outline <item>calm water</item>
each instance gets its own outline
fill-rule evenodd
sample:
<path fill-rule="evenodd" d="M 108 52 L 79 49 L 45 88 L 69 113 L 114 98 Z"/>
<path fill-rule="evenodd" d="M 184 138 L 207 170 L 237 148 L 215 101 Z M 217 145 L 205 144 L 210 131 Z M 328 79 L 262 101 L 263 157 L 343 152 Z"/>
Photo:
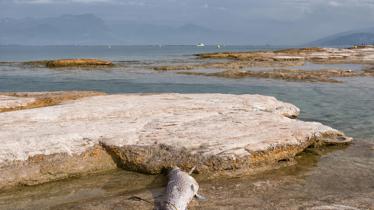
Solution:
<path fill-rule="evenodd" d="M 340 84 L 287 82 L 283 81 L 260 79 L 230 79 L 209 77 L 178 75 L 172 72 L 160 73 L 153 71 L 150 67 L 158 65 L 202 62 L 192 57 L 194 53 L 218 51 L 234 51 L 255 50 L 250 47 L 227 47 L 219 49 L 215 47 L 199 48 L 192 46 L 165 46 L 121 47 L 117 46 L 107 47 L 0 47 L 0 61 L 12 61 L 39 60 L 57 58 L 88 57 L 102 58 L 116 61 L 118 66 L 112 69 L 86 70 L 76 69 L 54 70 L 43 68 L 26 67 L 17 62 L 0 63 L 0 91 L 94 90 L 112 93 L 161 92 L 202 93 L 261 94 L 274 96 L 281 100 L 293 103 L 302 109 L 301 119 L 321 122 L 343 131 L 357 140 L 353 145 L 342 149 L 329 149 L 329 151 L 306 153 L 300 157 L 299 164 L 267 174 L 230 180 L 202 181 L 201 190 L 210 197 L 210 202 L 197 205 L 196 209 L 246 209 L 255 208 L 274 209 L 278 208 L 285 209 L 296 209 L 331 204 L 351 206 L 361 209 L 374 209 L 374 78 L 347 78 Z M 10 192 L 0 193 L 0 208 L 9 209 L 16 208 L 25 209 L 56 208 L 74 208 L 93 209 L 84 205 L 95 205 L 110 209 L 110 205 L 137 193 L 146 196 L 150 189 L 156 189 L 163 186 L 166 179 L 162 176 L 148 176 L 122 171 L 117 171 L 107 174 L 47 184 L 42 186 L 23 188 Z M 332 67 L 346 69 L 359 70 L 362 66 L 352 65 L 340 65 Z M 330 68 L 330 66 L 308 65 L 304 69 L 321 68 Z M 121 205 L 126 206 L 124 200 Z M 233 199 L 238 204 L 232 203 Z"/>
<path fill-rule="evenodd" d="M 108 59 L 116 61 L 147 60 L 159 60 L 161 59 L 166 60 L 176 58 L 183 56 L 187 56 L 198 53 L 208 52 L 231 51 L 248 51 L 260 49 L 275 49 L 275 47 L 260 47 L 262 48 L 251 46 L 225 46 L 219 49 L 215 46 L 198 47 L 187 45 L 176 45 L 154 46 L 148 45 L 150 46 L 41 46 L 0 46 L 0 61 L 18 61 L 37 60 L 50 59 L 73 58 L 97 58 Z"/>

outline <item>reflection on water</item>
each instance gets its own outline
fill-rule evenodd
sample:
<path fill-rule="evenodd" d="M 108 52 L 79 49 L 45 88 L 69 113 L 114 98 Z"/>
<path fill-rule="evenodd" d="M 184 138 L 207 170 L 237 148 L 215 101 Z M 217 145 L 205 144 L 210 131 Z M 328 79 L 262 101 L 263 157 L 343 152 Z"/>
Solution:
<path fill-rule="evenodd" d="M 3 207 L 16 207 L 20 209 L 39 209 L 56 206 L 60 204 L 75 202 L 80 202 L 84 200 L 95 198 L 101 198 L 116 195 L 127 194 L 148 188 L 161 187 L 166 183 L 166 179 L 163 175 L 153 176 L 120 170 L 116 170 L 104 174 L 66 180 L 29 187 L 21 187 L 17 189 L 2 193 L 0 193 L 0 210 Z"/>
<path fill-rule="evenodd" d="M 339 205 L 355 207 L 361 209 L 374 209 L 374 157 L 373 150 L 367 148 L 374 145 L 363 141 L 344 149 L 337 150 L 330 148 L 319 151 L 320 156 L 313 151 L 308 151 L 297 158 L 298 164 L 294 166 L 284 168 L 259 175 L 254 177 L 234 179 L 225 181 L 215 180 L 209 183 L 204 183 L 201 189 L 211 195 L 211 189 L 215 189 L 220 188 L 225 193 L 213 192 L 211 196 L 214 200 L 209 202 L 200 204 L 201 209 L 214 209 L 214 206 L 223 206 L 229 209 L 303 209 L 317 206 L 332 205 Z"/>
<path fill-rule="evenodd" d="M 209 181 L 199 178 L 201 185 L 201 192 L 209 198 L 209 202 L 193 203 L 193 209 L 300 209 L 305 209 L 317 206 L 334 205 L 352 206 L 361 209 L 374 209 L 374 78 L 344 78 L 344 83 L 337 84 L 319 83 L 303 83 L 261 79 L 232 79 L 179 75 L 172 72 L 160 73 L 150 70 L 150 66 L 162 64 L 163 61 L 140 61 L 122 62 L 114 69 L 89 70 L 69 69 L 50 70 L 50 69 L 25 67 L 17 63 L 0 63 L 0 91 L 41 91 L 64 90 L 93 90 L 113 93 L 162 92 L 198 93 L 262 94 L 274 96 L 281 100 L 293 103 L 302 109 L 300 119 L 321 122 L 343 131 L 357 140 L 354 144 L 346 148 L 327 148 L 322 150 L 310 150 L 298 157 L 298 164 L 260 175 L 231 179 L 221 179 Z M 149 204 L 138 203 L 136 208 L 126 199 L 134 195 L 146 195 L 149 190 L 161 188 L 166 182 L 164 175 L 152 176 L 118 170 L 112 172 L 95 176 L 78 178 L 32 187 L 22 187 L 15 190 L 0 193 L 0 209 L 29 209 L 54 208 L 108 209 L 123 208 L 127 209 L 150 208 Z M 187 62 L 196 62 L 188 59 L 175 58 L 164 62 L 172 63 Z M 360 68 L 351 65 L 349 69 Z"/>
<path fill-rule="evenodd" d="M 331 205 L 349 206 L 361 209 L 374 209 L 374 145 L 373 141 L 360 140 L 349 147 L 332 147 L 308 150 L 297 157 L 297 164 L 287 167 L 257 175 L 237 178 L 207 180 L 197 174 L 197 179 L 200 184 L 200 192 L 210 199 L 204 202 L 192 202 L 192 209 L 305 209 L 318 206 Z M 117 170 L 112 172 L 95 176 L 78 178 L 31 187 L 24 187 L 16 190 L 0 193 L 0 208 L 9 209 L 151 209 L 153 208 L 145 201 L 132 201 L 128 199 L 137 196 L 152 201 L 153 196 L 148 196 L 154 192 L 161 193 L 166 181 L 165 175 L 152 176 Z"/>

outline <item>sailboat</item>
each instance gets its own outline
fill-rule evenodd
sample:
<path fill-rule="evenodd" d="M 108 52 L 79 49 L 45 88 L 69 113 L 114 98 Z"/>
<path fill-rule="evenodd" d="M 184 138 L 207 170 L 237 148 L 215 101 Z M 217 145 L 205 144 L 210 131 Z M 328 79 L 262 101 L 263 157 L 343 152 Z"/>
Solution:
<path fill-rule="evenodd" d="M 205 44 L 204 43 L 200 43 L 195 46 L 199 47 L 205 47 Z"/>

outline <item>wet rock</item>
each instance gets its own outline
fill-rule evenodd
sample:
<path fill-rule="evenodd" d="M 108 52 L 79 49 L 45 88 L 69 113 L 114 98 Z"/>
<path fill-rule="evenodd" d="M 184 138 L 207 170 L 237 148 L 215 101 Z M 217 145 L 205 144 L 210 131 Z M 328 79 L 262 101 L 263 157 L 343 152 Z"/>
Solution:
<path fill-rule="evenodd" d="M 374 72 L 368 69 L 363 71 L 339 70 L 330 69 L 328 70 L 298 70 L 282 69 L 278 69 L 270 71 L 248 71 L 233 69 L 235 70 L 228 70 L 220 72 L 209 73 L 201 72 L 178 72 L 178 74 L 192 75 L 209 76 L 229 78 L 235 79 L 246 78 L 256 78 L 277 79 L 291 81 L 321 82 L 339 83 L 340 81 L 334 78 L 351 77 L 359 77 L 374 76 Z"/>
<path fill-rule="evenodd" d="M 185 65 L 181 65 L 179 66 L 159 66 L 153 67 L 153 70 L 160 71 L 169 71 L 184 70 L 190 70 L 194 68 L 195 67 L 187 65 L 183 66 Z"/>
<path fill-rule="evenodd" d="M 82 150 L 80 152 L 74 151 L 68 149 L 69 146 L 65 146 L 63 142 L 55 143 L 57 142 L 44 143 L 46 147 L 43 152 L 37 151 L 32 151 L 33 147 L 38 147 L 37 143 L 31 141 L 38 141 L 38 139 L 30 139 L 30 141 L 24 143 L 29 145 L 24 147 L 28 156 L 26 160 L 18 160 L 2 159 L 11 152 L 11 147 L 22 146 L 20 142 L 14 142 L 4 145 L 0 152 L 0 157 L 2 161 L 0 164 L 0 189 L 21 185 L 26 186 L 33 185 L 79 176 L 102 172 L 117 168 L 116 164 L 112 158 L 103 148 L 98 145 L 87 143 L 83 146 L 84 142 L 76 142 L 77 144 L 81 143 L 83 145 L 74 145 L 77 146 L 81 146 Z M 74 142 L 66 142 L 66 144 L 74 144 Z M 14 156 L 19 155 L 23 155 L 21 154 L 14 154 Z M 20 153 L 25 151 L 19 151 Z"/>
<path fill-rule="evenodd" d="M 293 105 L 279 101 L 272 97 L 257 95 L 191 94 L 179 94 L 135 95 L 127 94 L 89 97 L 66 102 L 60 105 L 19 111 L 0 113 L 0 139 L 2 146 L 0 150 L 0 188 L 23 184 L 34 184 L 111 169 L 117 166 L 134 171 L 154 174 L 175 166 L 188 170 L 194 166 L 199 173 L 222 175 L 246 174 L 276 167 L 292 161 L 296 155 L 311 145 L 346 143 L 351 140 L 342 133 L 319 123 L 305 122 L 294 119 L 299 113 L 299 109 Z"/>
<path fill-rule="evenodd" d="M 313 210 L 359 210 L 361 209 L 349 206 L 343 205 L 336 204 L 332 205 L 328 205 L 320 206 L 316 206 L 308 209 Z"/>
<path fill-rule="evenodd" d="M 36 66 L 52 68 L 65 67 L 86 67 L 105 66 L 112 66 L 113 64 L 111 61 L 95 59 L 57 59 L 59 60 L 54 60 L 36 61 L 24 62 L 25 65 L 29 65 Z"/>
<path fill-rule="evenodd" d="M 291 62 L 303 60 L 312 62 L 323 63 L 370 63 L 374 61 L 372 58 L 374 53 L 374 46 L 365 46 L 367 47 L 352 48 L 348 48 L 344 49 L 340 48 L 305 48 L 285 49 L 273 51 L 242 52 L 229 52 L 211 53 L 197 54 L 198 58 L 223 59 L 246 60 L 250 61 L 277 62 L 287 60 Z"/>
<path fill-rule="evenodd" d="M 374 76 L 374 66 L 366 66 L 363 71 L 366 73 L 371 74 L 373 74 Z"/>
<path fill-rule="evenodd" d="M 248 61 L 244 60 L 231 61 L 219 62 L 211 62 L 199 64 L 177 65 L 163 66 L 153 67 L 152 69 L 160 72 L 165 71 L 183 71 L 187 70 L 206 69 L 220 69 L 237 70 L 246 68 L 251 67 L 276 67 L 297 66 L 301 66 L 305 64 L 304 59 L 299 57 L 285 56 L 278 56 L 273 59 L 268 61 L 260 59 L 256 59 Z"/>
<path fill-rule="evenodd" d="M 197 57 L 203 59 L 213 59 L 220 60 L 220 62 L 209 62 L 190 65 L 164 66 L 152 68 L 158 71 L 178 71 L 177 74 L 193 75 L 212 76 L 230 78 L 243 78 L 248 77 L 278 79 L 290 81 L 323 82 L 339 83 L 340 81 L 335 78 L 348 77 L 363 77 L 374 76 L 374 72 L 370 66 L 362 70 L 358 71 L 336 69 L 306 70 L 288 69 L 288 67 L 295 66 L 303 66 L 307 62 L 322 64 L 363 64 L 372 65 L 374 62 L 374 46 L 364 46 L 366 47 L 349 48 L 345 49 L 331 48 L 300 48 L 271 51 L 243 52 L 228 52 L 210 53 L 196 54 Z M 251 70 L 252 67 L 264 67 L 265 70 Z M 182 71 L 184 70 L 199 70 L 197 71 Z M 213 69 L 218 71 L 216 72 L 209 71 Z M 218 70 L 223 68 L 223 72 Z M 265 68 L 272 68 L 270 70 Z"/>
<path fill-rule="evenodd" d="M 274 51 L 274 53 L 285 54 L 295 55 L 309 53 L 321 52 L 325 52 L 325 49 L 323 48 L 314 47 L 310 48 L 297 48 L 283 49 Z"/>
<path fill-rule="evenodd" d="M 55 60 L 49 61 L 46 63 L 46 66 L 51 68 L 60 67 L 64 67 L 83 66 L 111 66 L 112 64 L 112 62 L 110 61 L 94 59 L 63 59 L 59 60 Z"/>

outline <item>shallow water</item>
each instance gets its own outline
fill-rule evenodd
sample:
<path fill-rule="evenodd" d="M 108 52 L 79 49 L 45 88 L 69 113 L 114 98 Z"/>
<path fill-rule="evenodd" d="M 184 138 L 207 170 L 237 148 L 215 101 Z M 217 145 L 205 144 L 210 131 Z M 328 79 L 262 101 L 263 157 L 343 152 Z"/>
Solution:
<path fill-rule="evenodd" d="M 326 148 L 321 151 L 310 151 L 299 156 L 297 165 L 284 168 L 260 175 L 231 179 L 200 181 L 201 191 L 209 198 L 209 202 L 193 203 L 193 209 L 306 209 L 326 205 L 349 206 L 361 209 L 373 209 L 374 185 L 374 78 L 344 78 L 340 84 L 290 82 L 266 79 L 232 79 L 196 76 L 178 75 L 172 72 L 156 72 L 150 69 L 153 65 L 176 64 L 186 62 L 200 62 L 191 57 L 192 51 L 177 50 L 181 52 L 168 52 L 157 54 L 153 60 L 149 55 L 140 58 L 135 56 L 113 69 L 86 70 L 78 69 L 60 69 L 56 70 L 26 67 L 18 63 L 0 63 L 0 91 L 41 91 L 64 90 L 92 90 L 114 93 L 162 92 L 197 93 L 261 94 L 274 96 L 281 100 L 293 103 L 302 109 L 301 120 L 318 121 L 343 131 L 357 140 L 354 144 L 345 148 Z M 0 193 L 0 209 L 40 209 L 44 208 L 59 209 L 124 209 L 151 208 L 148 204 L 141 201 L 130 201 L 126 199 L 132 195 L 149 196 L 153 190 L 161 189 L 165 182 L 165 176 L 151 176 L 118 170 L 100 175 L 73 179 L 31 187 L 24 187 L 14 190 Z M 113 55 L 103 53 L 109 57 L 123 59 L 118 52 Z M 43 57 L 39 54 L 30 56 L 26 60 Z M 340 68 L 360 68 L 356 65 L 351 66 L 340 66 Z M 27 50 L 25 54 L 14 60 L 27 58 Z M 47 58 L 58 57 L 58 53 L 52 54 Z M 317 66 L 306 66 L 305 68 L 313 68 Z M 177 55 L 170 57 L 169 53 Z"/>
<path fill-rule="evenodd" d="M 330 208 L 318 208 L 325 205 L 341 207 L 336 209 L 374 209 L 374 141 L 359 140 L 351 145 L 342 147 L 331 147 L 319 149 L 310 149 L 298 156 L 296 165 L 290 166 L 256 175 L 243 177 L 208 180 L 200 175 L 195 175 L 200 185 L 200 193 L 207 197 L 209 201 L 193 202 L 190 209 L 313 209 L 332 209 Z M 11 191 L 0 193 L 0 208 L 5 209 L 152 209 L 152 205 L 146 202 L 153 203 L 153 199 L 160 195 L 166 182 L 165 175 L 146 175 L 120 170 L 116 170 L 104 174 L 67 180 L 30 187 L 21 187 Z M 143 199 L 146 201 L 131 200 L 135 196 Z"/>
<path fill-rule="evenodd" d="M 305 62 L 305 64 L 300 66 L 281 67 L 275 68 L 277 69 L 284 69 L 303 70 L 307 71 L 320 70 L 337 69 L 344 70 L 348 70 L 355 71 L 362 70 L 364 66 L 360 64 L 318 64 L 309 62 Z M 273 70 L 274 68 L 275 67 L 248 67 L 250 68 L 246 68 L 246 70 L 255 71 L 262 71 Z"/>
<path fill-rule="evenodd" d="M 48 46 L 0 46 L 0 61 L 19 61 L 42 60 L 51 59 L 74 58 L 96 58 L 107 59 L 115 61 L 147 60 L 166 60 L 188 56 L 199 53 L 234 51 L 249 51 L 263 49 L 279 49 L 279 47 L 264 46 L 260 48 L 253 46 L 223 46 L 221 49 L 216 46 L 197 47 L 192 45 L 165 45 L 125 46 Z"/>
<path fill-rule="evenodd" d="M 295 104 L 302 109 L 301 119 L 320 121 L 341 130 L 354 137 L 367 138 L 372 138 L 374 134 L 374 93 L 374 78 L 370 77 L 361 78 L 357 77 L 351 78 L 343 78 L 344 83 L 310 83 L 281 81 L 277 80 L 248 78 L 240 79 L 231 79 L 199 76 L 179 75 L 172 72 L 158 72 L 151 70 L 153 63 L 132 63 L 112 69 L 85 70 L 77 69 L 54 69 L 25 67 L 19 64 L 0 64 L 0 91 L 44 91 L 67 90 L 92 90 L 110 93 L 129 93 L 150 92 L 154 93 L 167 92 L 190 93 L 218 93 L 241 94 L 261 94 L 274 96 L 281 100 Z"/>

